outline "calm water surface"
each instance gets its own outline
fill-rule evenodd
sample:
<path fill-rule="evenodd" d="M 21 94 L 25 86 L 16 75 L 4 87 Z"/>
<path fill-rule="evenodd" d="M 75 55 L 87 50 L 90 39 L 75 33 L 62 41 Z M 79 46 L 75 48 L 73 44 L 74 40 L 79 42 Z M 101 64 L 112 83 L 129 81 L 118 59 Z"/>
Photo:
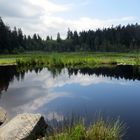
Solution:
<path fill-rule="evenodd" d="M 44 114 L 47 120 L 51 121 L 54 119 L 60 121 L 65 117 L 75 114 L 86 118 L 87 122 L 93 121 L 96 114 L 100 113 L 106 118 L 115 118 L 120 117 L 121 120 L 126 123 L 128 127 L 127 134 L 127 139 L 134 140 L 139 140 L 140 136 L 140 76 L 140 68 L 129 66 L 120 66 L 109 68 L 97 68 L 91 69 L 87 68 L 79 69 L 67 69 L 65 68 L 61 70 L 49 70 L 46 68 L 23 72 L 17 72 L 16 67 L 9 66 L 11 67 L 0 67 L 0 106 L 4 107 L 8 112 L 9 118 L 13 117 L 18 113 L 28 112 L 32 112 Z"/>

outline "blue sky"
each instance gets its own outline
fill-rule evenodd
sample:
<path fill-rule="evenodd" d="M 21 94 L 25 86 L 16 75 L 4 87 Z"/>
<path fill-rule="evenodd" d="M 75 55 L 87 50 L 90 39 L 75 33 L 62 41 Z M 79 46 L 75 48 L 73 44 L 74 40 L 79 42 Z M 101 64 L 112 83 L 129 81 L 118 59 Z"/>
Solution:
<path fill-rule="evenodd" d="M 103 18 L 101 19 L 110 18 L 116 18 L 130 16 L 139 17 L 139 12 L 140 12 L 139 8 L 140 2 L 139 0 L 76 0 L 73 2 L 69 0 L 54 0 L 52 1 L 58 3 L 58 1 L 62 4 L 71 3 L 75 5 L 72 11 L 67 14 L 72 17 L 73 14 L 73 18 L 78 17 L 85 16 L 93 18 Z"/>
<path fill-rule="evenodd" d="M 120 24 L 125 25 L 129 23 L 133 23 L 140 22 L 140 12 L 139 8 L 140 2 L 139 0 L 11 0 L 13 1 L 7 0 L 0 0 L 0 11 L 1 15 L 5 22 L 11 26 L 12 28 L 16 26 L 23 29 L 23 31 L 27 34 L 31 34 L 31 35 L 35 32 L 40 34 L 40 35 L 44 37 L 47 35 L 52 35 L 54 38 L 56 35 L 59 31 L 64 38 L 69 27 L 72 30 L 79 30 L 77 31 L 92 29 L 94 30 L 98 28 L 109 27 L 113 25 L 115 26 L 116 25 Z"/>

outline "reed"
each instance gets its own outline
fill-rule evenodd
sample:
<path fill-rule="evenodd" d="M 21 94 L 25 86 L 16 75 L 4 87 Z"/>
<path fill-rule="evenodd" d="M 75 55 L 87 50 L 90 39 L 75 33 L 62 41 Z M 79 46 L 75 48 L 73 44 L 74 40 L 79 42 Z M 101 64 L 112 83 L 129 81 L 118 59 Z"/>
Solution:
<path fill-rule="evenodd" d="M 74 67 L 78 66 L 82 67 L 87 66 L 104 65 L 108 64 L 109 65 L 126 64 L 131 65 L 140 65 L 140 54 L 138 53 L 127 53 L 129 54 L 123 53 L 90 53 L 86 52 L 84 53 L 42 53 L 34 54 L 36 53 L 26 54 L 12 55 L 0 56 L 0 65 L 9 64 L 17 64 L 18 66 L 27 65 L 33 65 L 33 66 L 37 65 L 41 66 L 58 67 Z"/>
<path fill-rule="evenodd" d="M 92 124 L 88 127 L 85 126 L 84 121 L 81 120 L 74 123 L 73 122 L 65 123 L 65 121 L 61 127 L 62 128 L 57 129 L 53 129 L 53 131 L 49 136 L 49 132 L 47 136 L 46 134 L 45 140 L 122 140 L 123 136 L 124 138 L 126 128 L 125 126 L 119 119 L 111 121 L 107 121 L 103 120 L 104 119 L 100 117 L 99 119 L 98 119 Z M 68 124 L 70 125 L 67 125 Z"/>

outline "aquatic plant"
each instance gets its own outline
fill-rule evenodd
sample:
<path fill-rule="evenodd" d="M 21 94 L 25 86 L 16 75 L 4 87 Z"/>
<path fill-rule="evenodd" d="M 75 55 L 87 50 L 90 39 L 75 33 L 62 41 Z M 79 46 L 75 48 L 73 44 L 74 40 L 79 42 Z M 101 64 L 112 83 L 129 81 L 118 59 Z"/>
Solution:
<path fill-rule="evenodd" d="M 67 126 L 65 122 L 60 129 L 53 129 L 53 131 L 49 136 L 49 132 L 47 136 L 46 134 L 45 140 L 120 140 L 124 137 L 125 133 L 125 129 L 126 129 L 125 125 L 118 119 L 113 121 L 106 121 L 102 119 L 104 118 L 100 118 L 97 120 L 92 124 L 88 127 L 85 126 L 84 121 L 79 121 L 71 124 L 74 124 L 72 125 Z"/>

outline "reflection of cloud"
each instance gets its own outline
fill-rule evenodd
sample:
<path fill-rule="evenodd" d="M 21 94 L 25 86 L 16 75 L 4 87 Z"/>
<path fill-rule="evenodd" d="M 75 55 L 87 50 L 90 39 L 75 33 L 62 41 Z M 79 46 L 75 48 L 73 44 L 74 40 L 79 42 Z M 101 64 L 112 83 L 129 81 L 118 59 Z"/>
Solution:
<path fill-rule="evenodd" d="M 78 84 L 82 86 L 88 86 L 92 84 L 106 83 L 110 83 L 111 81 L 107 78 L 102 76 L 90 75 L 86 74 L 84 75 L 80 73 L 79 73 L 76 75 L 72 74 L 74 75 L 69 76 L 68 71 L 65 69 L 63 69 L 61 73 L 56 77 L 54 78 L 50 72 L 46 69 L 45 69 L 37 75 L 36 76 L 35 72 L 30 73 L 27 77 L 26 74 L 24 80 L 26 80 L 26 83 L 24 83 L 23 82 L 24 86 L 29 86 L 29 85 L 33 83 L 36 84 L 37 81 L 38 86 L 40 86 L 46 89 L 47 91 L 53 88 L 58 87 L 63 87 L 64 85 L 71 84 Z M 18 87 L 23 86 L 22 81 Z M 14 86 L 13 84 L 12 87 L 17 87 L 17 82 Z M 32 83 L 31 82 L 30 80 L 32 80 Z"/>
<path fill-rule="evenodd" d="M 33 98 L 35 99 L 28 101 L 30 102 L 26 102 L 22 105 L 20 105 L 14 108 L 13 110 L 17 111 L 18 112 L 33 112 L 37 110 L 44 105 L 49 103 L 54 100 L 58 98 L 63 97 L 68 95 L 68 93 L 58 93 L 60 94 L 54 93 L 51 93 L 47 94 L 40 94 L 41 97 Z M 28 99 L 28 97 L 26 94 L 26 98 Z M 31 95 L 29 94 L 28 94 L 29 96 Z"/>
<path fill-rule="evenodd" d="M 60 92 L 54 92 L 53 89 L 58 87 L 62 87 L 66 85 L 74 84 L 78 84 L 81 86 L 88 86 L 92 84 L 97 84 L 103 82 L 109 82 L 108 79 L 100 76 L 101 77 L 97 77 L 94 75 L 91 76 L 87 75 L 83 75 L 79 73 L 76 75 L 71 75 L 70 78 L 68 72 L 66 69 L 62 70 L 61 74 L 54 78 L 53 77 L 51 73 L 46 69 L 43 69 L 37 76 L 35 72 L 25 74 L 25 77 L 23 81 L 17 82 L 17 80 L 15 80 L 10 86 L 10 90 L 11 88 L 12 92 L 6 99 L 6 101 L 10 95 L 10 100 L 11 102 L 7 108 L 10 108 L 10 106 L 13 106 L 12 111 L 21 113 L 22 112 L 35 112 L 40 108 L 47 105 L 48 104 L 53 101 L 61 97 L 66 97 L 70 96 L 70 93 Z M 85 96 L 80 98 L 84 98 L 85 100 Z M 13 96 L 15 97 L 16 95 L 16 98 L 13 98 Z M 87 97 L 86 100 L 88 99 Z"/>
<path fill-rule="evenodd" d="M 118 84 L 122 85 L 123 84 L 128 84 L 128 82 L 124 80 L 113 80 L 115 79 L 110 80 L 109 78 L 100 76 L 98 77 L 94 75 L 89 75 L 87 74 L 83 75 L 78 72 L 78 73 L 79 74 L 75 75 L 74 74 L 69 77 L 68 71 L 65 69 L 62 70 L 61 74 L 54 78 L 53 77 L 49 71 L 45 68 L 38 75 L 34 72 L 29 73 L 25 74 L 25 77 L 23 81 L 18 82 L 15 80 L 9 87 L 8 93 L 9 92 L 11 93 L 4 94 L 3 93 L 4 97 L 1 101 L 8 103 L 5 105 L 7 105 L 6 109 L 8 110 L 9 108 L 10 112 L 18 112 L 20 112 L 18 113 L 27 112 L 36 112 L 43 108 L 45 106 L 48 111 L 47 106 L 48 104 L 58 99 L 58 98 L 67 97 L 75 97 L 69 92 L 62 92 L 57 92 L 57 89 L 54 90 L 52 89 L 62 87 L 66 85 L 77 84 L 80 86 L 85 86 L 95 85 L 101 83 Z M 84 95 L 83 97 L 82 94 L 79 98 L 87 101 L 91 99 L 89 97 Z M 55 116 L 59 121 L 62 116 L 55 113 L 54 114 Z M 48 114 L 49 120 L 52 116 L 52 114 Z"/>
<path fill-rule="evenodd" d="M 132 84 L 133 83 L 129 83 L 125 81 L 126 82 L 119 82 L 120 85 L 127 86 L 129 85 L 130 87 Z"/>
<path fill-rule="evenodd" d="M 98 77 L 94 75 L 91 76 L 87 74 L 88 75 L 83 75 L 79 73 L 76 75 L 71 75 L 69 78 L 68 72 L 65 70 L 63 70 L 61 74 L 54 78 L 50 75 L 45 75 L 45 77 L 43 73 L 43 76 L 42 74 L 44 81 L 43 87 L 45 88 L 46 87 L 50 88 L 59 87 L 63 87 L 64 85 L 71 84 L 78 84 L 82 86 L 88 86 L 92 84 L 96 84 L 104 82 L 104 83 L 108 83 L 110 81 L 106 78 L 101 76 Z M 42 79 L 41 76 L 40 78 Z"/>
<path fill-rule="evenodd" d="M 50 113 L 46 115 L 47 120 L 49 121 L 53 120 L 62 121 L 64 118 L 64 116 L 59 114 L 56 112 L 50 112 Z"/>

